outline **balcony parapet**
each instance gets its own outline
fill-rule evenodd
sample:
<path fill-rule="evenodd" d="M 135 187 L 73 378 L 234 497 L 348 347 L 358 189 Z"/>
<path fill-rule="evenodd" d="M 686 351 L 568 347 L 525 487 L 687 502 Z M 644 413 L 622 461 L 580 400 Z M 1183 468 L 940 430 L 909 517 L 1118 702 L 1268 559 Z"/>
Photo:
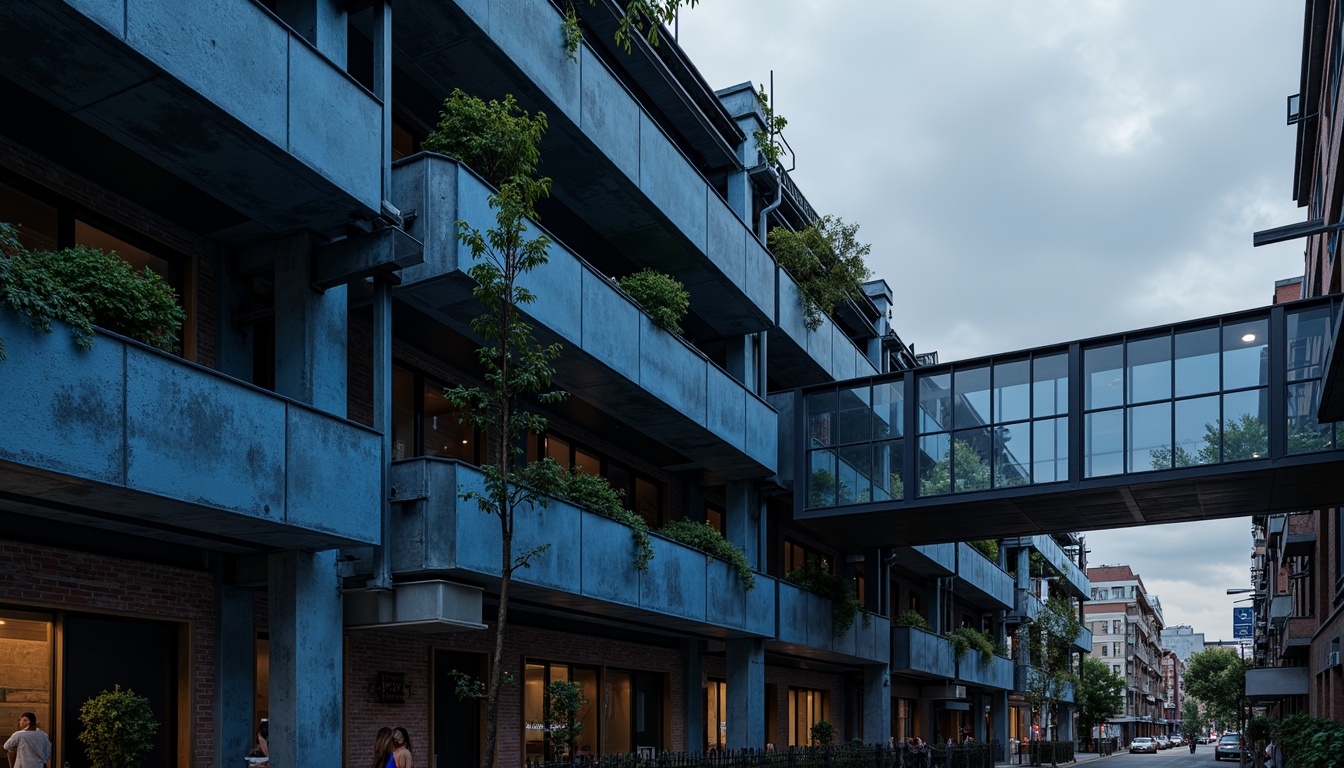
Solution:
<path fill-rule="evenodd" d="M 1008 610 L 1014 607 L 1014 587 L 1012 579 L 1006 572 L 990 561 L 967 543 L 961 542 L 956 544 L 957 560 L 957 595 L 987 607 Z"/>
<path fill-rule="evenodd" d="M 45 517 L 222 551 L 251 552 L 281 548 L 313 551 L 378 542 L 381 438 L 371 430 L 116 335 L 99 331 L 91 350 L 77 350 L 63 326 L 46 335 L 22 325 L 11 312 L 0 312 L 0 331 L 8 359 L 0 362 L 0 402 L 6 403 L 6 427 L 0 431 L 0 485 L 10 500 Z"/>
<path fill-rule="evenodd" d="M 776 632 L 776 641 L 783 650 L 792 654 L 836 661 L 886 663 L 890 660 L 891 648 L 890 621 L 886 617 L 857 615 L 848 630 L 838 637 L 833 632 L 831 601 L 785 581 L 777 581 L 778 624 Z"/>
<path fill-rule="evenodd" d="M 1014 669 L 1014 689 L 1019 692 L 1029 692 L 1034 684 L 1035 686 L 1041 678 L 1041 671 L 1034 667 L 1023 664 L 1015 664 Z M 1073 682 L 1064 682 L 1060 695 L 1060 701 L 1067 703 L 1074 703 L 1075 691 Z"/>
<path fill-rule="evenodd" d="M 978 651 L 968 651 L 957 662 L 957 678 L 970 684 L 1002 690 L 1011 690 L 1014 686 L 1014 663 L 1009 659 L 992 653 L 986 661 Z"/>
<path fill-rule="evenodd" d="M 759 477 L 774 473 L 778 454 L 778 419 L 775 411 L 684 339 L 659 327 L 623 291 L 561 243 L 552 239 L 547 263 L 520 281 L 537 299 L 522 309 L 538 326 L 533 330 L 541 343 L 560 342 L 566 348 L 555 363 L 557 385 L 615 417 L 640 428 L 690 458 L 734 478 Z M 418 211 L 407 232 L 424 243 L 424 264 L 403 270 L 398 296 L 427 314 L 471 336 L 469 320 L 481 310 L 470 292 L 475 284 L 467 273 L 473 256 L 457 238 L 456 222 L 462 220 L 483 231 L 493 224 L 494 212 L 487 201 L 492 189 L 482 180 L 455 160 L 431 153 L 421 153 L 396 163 L 393 174 L 394 205 Z M 532 236 L 545 230 L 531 223 Z"/>
<path fill-rule="evenodd" d="M 380 211 L 381 102 L 257 2 L 193 3 L 188 10 L 175 4 L 107 0 L 100 2 L 0 3 L 0 60 L 9 76 L 57 107 L 275 231 L 320 230 Z"/>
<path fill-rule="evenodd" d="M 892 672 L 910 673 L 929 676 L 935 678 L 952 679 L 956 677 L 956 662 L 953 648 L 950 640 L 934 633 L 913 627 L 894 626 L 892 630 L 891 659 Z"/>
<path fill-rule="evenodd" d="M 532 506 L 516 511 L 515 553 L 546 545 L 546 551 L 514 575 L 510 590 L 515 596 L 585 614 L 636 621 L 655 619 L 669 628 L 720 637 L 773 637 L 775 628 L 775 580 L 758 573 L 754 590 L 746 590 L 728 564 L 655 534 L 650 535 L 654 555 L 645 574 L 633 568 L 635 551 L 630 527 L 562 501 L 552 501 L 543 509 Z M 484 477 L 477 468 L 451 460 L 424 458 L 395 462 L 390 470 L 397 504 L 393 517 L 392 569 L 398 580 L 463 579 L 474 583 L 497 584 L 501 574 L 499 520 L 462 498 L 462 493 L 484 490 Z"/>
<path fill-rule="evenodd" d="M 937 578 L 953 575 L 956 569 L 956 545 L 952 543 L 921 545 L 895 548 L 894 552 L 897 564 L 921 576 Z"/>

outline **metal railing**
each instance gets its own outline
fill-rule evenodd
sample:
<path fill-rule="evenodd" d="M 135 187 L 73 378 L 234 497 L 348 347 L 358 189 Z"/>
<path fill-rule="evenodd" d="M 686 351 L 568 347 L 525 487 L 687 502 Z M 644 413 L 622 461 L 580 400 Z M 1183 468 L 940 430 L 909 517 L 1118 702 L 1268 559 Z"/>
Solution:
<path fill-rule="evenodd" d="M 553 762 L 528 762 L 528 768 L 574 768 L 579 765 L 606 768 L 994 768 L 999 742 L 973 743 L 948 746 L 897 744 L 893 746 L 850 744 L 828 747 L 792 747 L 781 749 L 749 749 L 736 751 L 684 752 L 630 753 L 579 758 L 573 761 Z"/>

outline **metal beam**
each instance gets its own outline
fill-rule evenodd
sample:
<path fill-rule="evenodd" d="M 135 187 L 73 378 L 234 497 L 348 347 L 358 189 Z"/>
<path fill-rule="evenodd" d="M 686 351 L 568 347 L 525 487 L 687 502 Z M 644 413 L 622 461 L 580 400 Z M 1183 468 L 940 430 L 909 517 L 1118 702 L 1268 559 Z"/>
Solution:
<path fill-rule="evenodd" d="M 314 287 L 324 290 L 371 276 L 390 272 L 423 263 L 423 245 L 398 227 L 388 227 L 344 238 L 315 248 L 312 281 Z"/>

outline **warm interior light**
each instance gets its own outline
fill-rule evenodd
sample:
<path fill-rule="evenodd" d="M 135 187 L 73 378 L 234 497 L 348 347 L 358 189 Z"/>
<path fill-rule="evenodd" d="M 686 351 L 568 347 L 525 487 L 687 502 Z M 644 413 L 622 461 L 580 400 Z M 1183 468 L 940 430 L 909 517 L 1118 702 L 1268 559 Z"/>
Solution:
<path fill-rule="evenodd" d="M 1256 340 L 1256 335 L 1253 333 L 1245 333 L 1241 338 L 1242 341 L 1246 343 L 1250 343 Z"/>

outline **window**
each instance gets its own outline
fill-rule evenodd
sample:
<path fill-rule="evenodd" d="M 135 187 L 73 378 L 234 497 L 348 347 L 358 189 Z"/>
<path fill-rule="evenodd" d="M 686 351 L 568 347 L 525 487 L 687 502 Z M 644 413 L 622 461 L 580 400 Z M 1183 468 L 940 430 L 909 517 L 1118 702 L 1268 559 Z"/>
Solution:
<path fill-rule="evenodd" d="M 789 688 L 788 695 L 789 746 L 811 746 L 811 726 L 823 720 L 830 721 L 827 692 L 822 690 L 795 688 Z"/>
<path fill-rule="evenodd" d="M 1111 598 L 1117 600 L 1123 600 L 1125 596 L 1125 591 L 1123 587 L 1111 587 Z"/>
<path fill-rule="evenodd" d="M 895 721 L 893 728 L 893 734 L 898 742 L 903 742 L 915 735 L 915 717 L 917 710 L 917 699 L 896 698 L 894 711 Z"/>
<path fill-rule="evenodd" d="M 1122 655 L 1122 642 L 1115 642 L 1111 645 L 1113 646 L 1112 655 L 1119 657 L 1118 656 Z"/>
<path fill-rule="evenodd" d="M 394 459 L 405 459 L 420 456 L 454 459 L 478 465 L 482 460 L 480 434 L 471 424 L 462 422 L 461 413 L 442 395 L 446 385 L 420 372 L 394 365 L 392 379 L 392 439 Z"/>
<path fill-rule="evenodd" d="M 1123 620 L 1119 619 L 1112 620 L 1112 634 L 1123 634 Z"/>
<path fill-rule="evenodd" d="M 726 745 L 726 725 L 727 715 L 726 682 L 718 679 L 711 679 L 705 691 L 706 700 L 704 709 L 706 717 L 705 730 L 706 745 L 704 749 L 724 749 Z"/>
<path fill-rule="evenodd" d="M 531 438 L 528 456 L 532 460 L 549 457 L 565 468 L 576 467 L 590 474 L 605 477 L 613 488 L 622 495 L 624 504 L 642 517 L 651 528 L 658 528 L 666 523 L 666 506 L 664 502 L 664 485 L 592 449 L 582 446 L 571 440 L 554 432 L 548 432 L 538 438 Z"/>
<path fill-rule="evenodd" d="M 1100 656 L 1105 657 L 1109 655 L 1109 650 L 1108 646 L 1103 644 L 1100 649 Z"/>
<path fill-rule="evenodd" d="M 828 573 L 834 573 L 834 564 L 832 559 L 824 553 L 787 537 L 784 543 L 784 569 L 786 573 L 810 564 L 822 571 Z"/>
<path fill-rule="evenodd" d="M 1121 674 L 1121 669 L 1120 665 L 1116 664 L 1117 665 L 1112 665 L 1113 671 L 1115 675 L 1120 676 Z"/>

